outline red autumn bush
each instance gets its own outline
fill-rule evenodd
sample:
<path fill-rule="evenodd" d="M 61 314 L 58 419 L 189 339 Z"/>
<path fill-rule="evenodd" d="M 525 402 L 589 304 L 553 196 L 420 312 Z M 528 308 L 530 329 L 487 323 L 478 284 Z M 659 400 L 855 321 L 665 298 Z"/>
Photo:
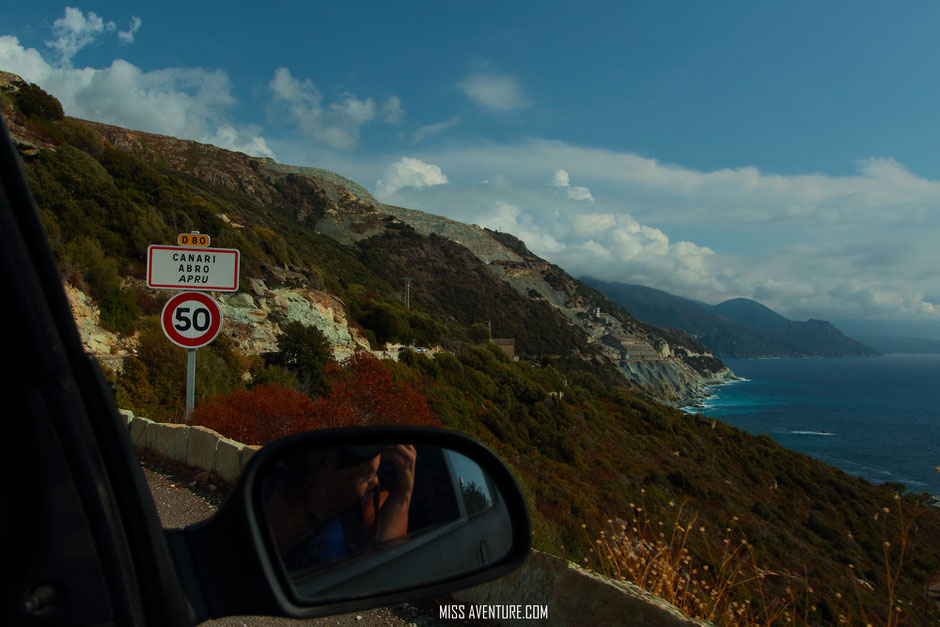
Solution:
<path fill-rule="evenodd" d="M 425 398 L 408 384 L 396 382 L 390 369 L 372 354 L 358 351 L 341 365 L 335 363 L 327 364 L 326 375 L 330 385 L 330 395 L 318 399 L 313 406 L 313 422 L 316 428 L 369 425 L 390 425 L 401 424 L 440 427 L 442 423 L 428 406 Z"/>
<path fill-rule="evenodd" d="M 214 430 L 227 437 L 246 444 L 262 445 L 290 434 L 317 428 L 312 419 L 314 403 L 306 394 L 274 384 L 263 384 L 248 390 L 239 390 L 227 395 L 221 395 L 201 404 L 194 410 L 191 422 Z"/>

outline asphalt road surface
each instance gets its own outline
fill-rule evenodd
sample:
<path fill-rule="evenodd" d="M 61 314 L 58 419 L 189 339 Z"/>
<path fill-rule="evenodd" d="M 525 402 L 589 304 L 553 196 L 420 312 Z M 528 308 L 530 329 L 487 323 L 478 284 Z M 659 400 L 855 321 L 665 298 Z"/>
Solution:
<path fill-rule="evenodd" d="M 142 467 L 153 496 L 163 528 L 181 528 L 209 517 L 227 496 L 231 487 L 216 480 L 207 473 L 152 456 L 140 450 Z M 211 620 L 201 624 L 208 626 L 283 626 L 316 625 L 375 627 L 381 626 L 400 627 L 409 626 L 422 627 L 441 624 L 438 613 L 440 604 L 453 603 L 451 599 L 429 599 L 415 602 L 316 619 L 291 619 L 276 617 L 242 616 Z M 495 625 L 488 621 L 456 621 L 447 621 L 447 626 L 478 625 Z"/>

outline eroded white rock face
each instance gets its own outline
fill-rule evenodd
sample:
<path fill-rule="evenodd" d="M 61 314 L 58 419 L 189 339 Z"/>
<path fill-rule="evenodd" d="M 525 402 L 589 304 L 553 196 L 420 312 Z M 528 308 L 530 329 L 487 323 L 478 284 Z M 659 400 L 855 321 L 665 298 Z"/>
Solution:
<path fill-rule="evenodd" d="M 358 349 L 369 350 L 368 341 L 349 327 L 343 304 L 340 300 L 325 292 L 311 289 L 285 288 L 268 289 L 262 280 L 251 279 L 251 292 L 219 296 L 218 300 L 222 309 L 225 324 L 222 329 L 231 335 L 241 350 L 249 354 L 255 354 L 277 351 L 276 337 L 280 330 L 281 323 L 296 321 L 320 330 L 333 347 L 336 359 L 344 359 Z"/>
<path fill-rule="evenodd" d="M 230 336 L 242 352 L 250 355 L 277 351 L 277 338 L 283 323 L 294 321 L 318 328 L 332 345 L 335 359 L 342 361 L 358 350 L 370 350 L 369 341 L 349 326 L 342 301 L 323 291 L 309 289 L 281 288 L 269 289 L 262 280 L 251 279 L 251 292 L 217 295 L 224 321 L 222 332 Z M 91 298 L 75 286 L 64 284 L 74 318 L 78 327 L 84 349 L 100 357 L 131 354 L 136 344 L 136 336 L 124 337 L 101 328 L 100 310 Z M 397 359 L 397 349 L 374 353 L 379 357 Z"/>
<path fill-rule="evenodd" d="M 90 297 L 73 285 L 65 282 L 64 286 L 71 310 L 80 334 L 83 347 L 86 351 L 95 355 L 109 355 L 113 352 L 119 352 L 122 347 L 118 334 L 104 330 L 100 325 L 100 310 Z"/>

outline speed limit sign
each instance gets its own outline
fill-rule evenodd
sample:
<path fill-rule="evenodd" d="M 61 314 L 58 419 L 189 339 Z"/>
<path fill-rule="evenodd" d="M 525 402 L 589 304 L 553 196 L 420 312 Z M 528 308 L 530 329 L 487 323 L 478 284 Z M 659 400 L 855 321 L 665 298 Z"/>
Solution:
<path fill-rule="evenodd" d="M 193 349 L 204 346 L 213 341 L 220 331 L 222 323 L 222 312 L 217 302 L 206 294 L 199 292 L 184 292 L 171 297 L 164 307 L 161 316 L 161 322 L 164 333 L 170 341 L 184 348 Z"/>

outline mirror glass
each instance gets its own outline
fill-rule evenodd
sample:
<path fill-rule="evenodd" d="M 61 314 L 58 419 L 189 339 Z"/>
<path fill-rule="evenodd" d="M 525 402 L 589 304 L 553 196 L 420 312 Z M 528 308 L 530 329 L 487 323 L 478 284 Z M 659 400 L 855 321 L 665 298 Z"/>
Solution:
<path fill-rule="evenodd" d="M 505 557 L 512 550 L 513 528 L 509 513 L 493 480 L 475 461 L 453 450 L 431 445 L 384 443 L 309 448 L 285 453 L 261 475 L 261 499 L 268 529 L 279 558 L 300 600 L 319 602 L 391 592 L 462 575 L 490 565 Z"/>

